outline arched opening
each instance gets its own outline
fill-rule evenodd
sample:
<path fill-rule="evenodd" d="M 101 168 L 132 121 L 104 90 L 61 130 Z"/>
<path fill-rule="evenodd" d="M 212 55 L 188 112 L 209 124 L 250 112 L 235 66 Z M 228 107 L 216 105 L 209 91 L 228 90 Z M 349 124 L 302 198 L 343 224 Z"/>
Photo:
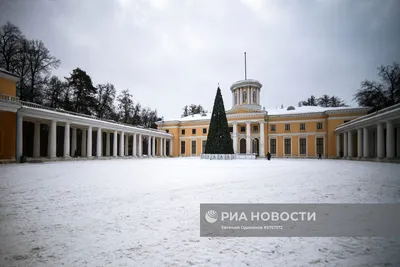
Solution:
<path fill-rule="evenodd" d="M 240 153 L 242 154 L 246 154 L 246 140 L 244 139 L 240 139 Z"/>
<path fill-rule="evenodd" d="M 256 138 L 254 138 L 252 142 L 252 153 L 254 153 L 258 155 L 259 155 L 259 140 Z"/>

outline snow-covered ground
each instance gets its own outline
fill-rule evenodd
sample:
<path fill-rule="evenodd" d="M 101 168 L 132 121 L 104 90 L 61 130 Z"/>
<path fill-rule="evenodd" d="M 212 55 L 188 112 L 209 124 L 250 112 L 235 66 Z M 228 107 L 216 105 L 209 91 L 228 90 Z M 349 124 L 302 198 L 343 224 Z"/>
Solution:
<path fill-rule="evenodd" d="M 364 238 L 199 238 L 199 203 L 400 203 L 400 165 L 381 163 L 329 160 L 286 159 L 213 161 L 193 159 L 102 160 L 94 161 L 62 162 L 0 166 L 0 266 L 225 266 L 400 266 L 400 239 Z"/>

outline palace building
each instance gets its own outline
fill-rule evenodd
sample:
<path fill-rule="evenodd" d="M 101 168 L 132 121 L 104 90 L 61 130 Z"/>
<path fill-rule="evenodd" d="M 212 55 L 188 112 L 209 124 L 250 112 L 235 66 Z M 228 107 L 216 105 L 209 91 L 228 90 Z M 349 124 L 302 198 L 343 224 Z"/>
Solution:
<path fill-rule="evenodd" d="M 232 107 L 226 112 L 234 147 L 234 153 L 244 155 L 256 154 L 264 158 L 268 151 L 275 157 L 289 157 L 310 158 L 317 157 L 319 153 L 325 158 L 336 158 L 342 151 L 337 151 L 337 139 L 340 145 L 344 150 L 344 140 L 336 138 L 335 128 L 345 123 L 366 115 L 370 108 L 362 107 L 353 108 L 347 107 L 328 108 L 312 106 L 291 106 L 284 108 L 267 110 L 261 106 L 260 99 L 262 85 L 258 80 L 246 79 L 234 83 L 230 88 L 232 96 Z M 171 155 L 184 157 L 199 156 L 204 153 L 211 113 L 191 115 L 173 120 L 158 122 L 158 128 L 172 134 L 174 147 Z"/>
<path fill-rule="evenodd" d="M 69 159 L 76 157 L 83 159 L 109 157 L 119 158 L 167 156 L 174 157 L 182 157 L 201 156 L 205 149 L 211 113 L 193 115 L 173 120 L 157 122 L 158 129 L 143 128 L 58 109 L 51 108 L 28 102 L 20 101 L 16 95 L 16 84 L 19 80 L 18 76 L 0 68 L 0 162 L 18 162 L 22 159 L 37 161 Z M 231 85 L 232 105 L 226 112 L 234 147 L 235 158 L 254 158 L 256 154 L 263 158 L 269 151 L 274 157 L 315 158 L 320 154 L 325 158 L 336 158 L 398 161 L 400 157 L 400 103 L 367 115 L 369 107 L 347 107 L 327 108 L 311 106 L 290 106 L 286 108 L 265 110 L 260 101 L 262 86 L 259 81 L 246 78 Z"/>

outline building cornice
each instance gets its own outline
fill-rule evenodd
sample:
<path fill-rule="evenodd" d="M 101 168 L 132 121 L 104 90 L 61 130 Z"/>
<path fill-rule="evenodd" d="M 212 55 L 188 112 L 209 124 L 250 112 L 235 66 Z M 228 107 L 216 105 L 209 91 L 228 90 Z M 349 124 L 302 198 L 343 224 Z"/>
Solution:
<path fill-rule="evenodd" d="M 241 80 L 234 83 L 232 85 L 230 88 L 231 91 L 235 90 L 237 88 L 247 86 L 252 86 L 256 87 L 260 90 L 262 86 L 262 84 L 258 81 L 254 79 L 248 79 L 244 80 Z"/>

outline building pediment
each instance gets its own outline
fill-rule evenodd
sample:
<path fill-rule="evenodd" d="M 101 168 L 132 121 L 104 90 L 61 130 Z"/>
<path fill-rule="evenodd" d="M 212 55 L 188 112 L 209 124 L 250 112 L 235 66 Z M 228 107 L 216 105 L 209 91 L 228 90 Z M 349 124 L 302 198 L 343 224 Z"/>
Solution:
<path fill-rule="evenodd" d="M 245 105 L 247 106 L 242 105 L 244 106 L 235 107 L 227 111 L 226 110 L 226 114 L 240 114 L 253 113 L 251 114 L 257 113 L 264 114 L 264 110 L 263 112 L 258 105 Z"/>

